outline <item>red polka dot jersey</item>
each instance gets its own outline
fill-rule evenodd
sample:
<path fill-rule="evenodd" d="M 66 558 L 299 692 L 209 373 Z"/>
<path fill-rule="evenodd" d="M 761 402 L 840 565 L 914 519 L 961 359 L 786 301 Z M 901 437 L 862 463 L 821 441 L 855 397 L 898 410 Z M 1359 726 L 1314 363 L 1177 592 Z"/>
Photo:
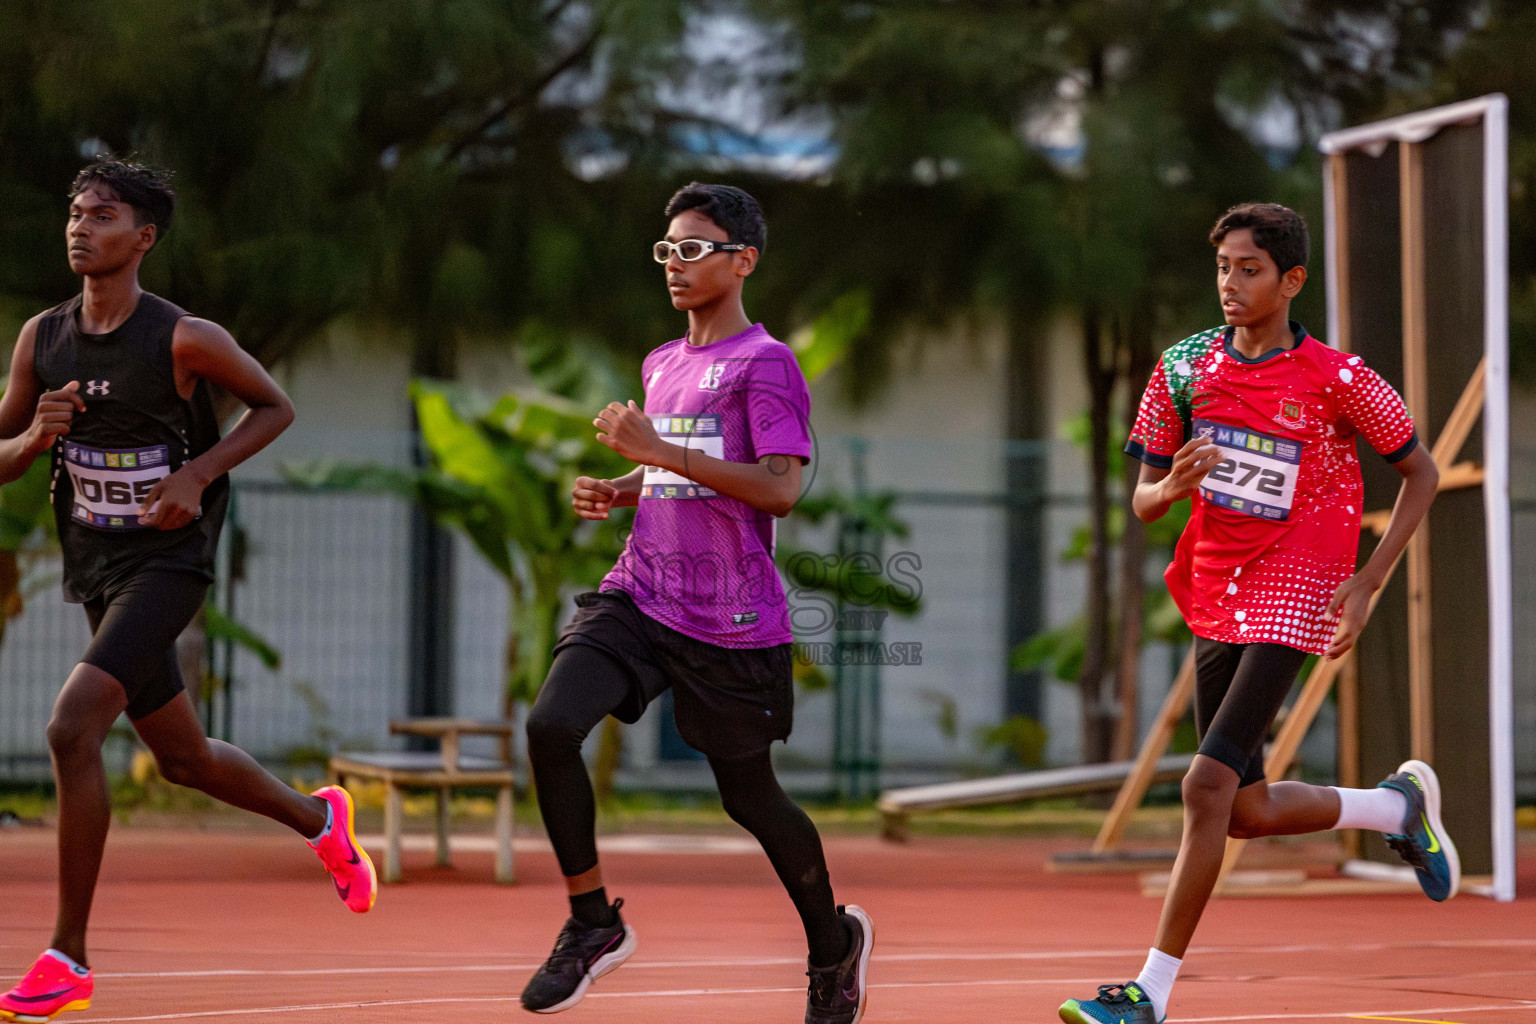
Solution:
<path fill-rule="evenodd" d="M 1407 457 L 1418 444 L 1413 422 L 1399 394 L 1359 358 L 1327 347 L 1294 322 L 1295 345 L 1249 361 L 1232 347 L 1233 327 L 1214 328 L 1188 338 L 1164 352 L 1144 393 L 1125 451 L 1148 465 L 1167 468 L 1184 442 L 1196 432 L 1217 445 L 1223 457 L 1194 494 L 1192 516 L 1165 574 L 1169 590 L 1194 634 L 1208 639 L 1234 643 L 1270 642 L 1321 655 L 1330 643 L 1338 621 L 1325 610 L 1336 589 L 1355 572 L 1363 493 L 1355 439 L 1360 436 L 1391 463 Z"/>

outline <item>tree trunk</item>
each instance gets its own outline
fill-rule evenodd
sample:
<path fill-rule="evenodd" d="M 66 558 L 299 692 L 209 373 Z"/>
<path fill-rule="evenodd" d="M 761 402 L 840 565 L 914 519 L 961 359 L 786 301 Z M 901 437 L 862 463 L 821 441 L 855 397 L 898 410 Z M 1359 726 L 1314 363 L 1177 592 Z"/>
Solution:
<path fill-rule="evenodd" d="M 1046 457 L 1034 442 L 1044 435 L 1045 393 L 1049 386 L 1044 377 L 1043 312 L 1025 306 L 1023 298 L 1015 298 L 1018 304 L 1009 319 L 1008 346 L 1008 456 L 1006 460 L 1006 543 L 1008 574 L 1006 597 L 1006 643 L 1010 651 L 1045 628 L 1045 588 L 1046 566 L 1044 538 Z M 1043 721 L 1042 673 L 1037 669 L 1023 671 L 1009 667 L 1004 713 Z"/>
<path fill-rule="evenodd" d="M 515 721 L 520 698 L 511 684 L 515 668 L 519 663 L 520 642 L 514 623 L 510 621 L 504 652 L 505 681 L 502 690 L 502 718 L 508 721 Z M 527 796 L 532 799 L 536 789 L 532 759 L 526 756 L 526 743 L 522 744 L 522 751 L 515 734 L 508 746 L 509 758 L 515 766 L 521 762 L 525 775 Z"/>
<path fill-rule="evenodd" d="M 603 723 L 593 768 L 592 781 L 595 800 L 601 805 L 609 804 L 613 798 L 615 777 L 621 761 L 623 742 L 623 726 L 618 719 L 608 716 Z"/>
<path fill-rule="evenodd" d="M 531 705 L 536 696 L 524 684 L 524 615 L 520 613 L 520 600 L 517 593 L 519 588 L 508 586 L 511 597 L 506 641 L 504 651 L 503 718 L 513 719 L 518 702 L 525 701 Z"/>
<path fill-rule="evenodd" d="M 186 691 L 196 713 L 206 721 L 210 733 L 214 724 L 205 717 L 204 704 L 213 698 L 209 691 L 212 680 L 210 669 L 210 657 L 205 608 L 200 607 L 188 625 L 175 641 L 174 654 L 186 685 Z"/>
<path fill-rule="evenodd" d="M 1085 645 L 1084 657 L 1078 679 L 1083 715 L 1082 757 L 1085 763 L 1103 762 L 1111 752 L 1111 709 L 1104 686 L 1109 667 L 1110 623 L 1108 451 L 1112 394 L 1117 377 L 1113 349 L 1106 353 L 1104 333 L 1098 310 L 1090 305 L 1083 314 L 1086 372 L 1090 393 L 1090 433 L 1088 445 L 1090 541 L 1087 557 L 1087 585 Z"/>
<path fill-rule="evenodd" d="M 530 597 L 527 586 L 515 578 L 508 580 L 510 606 L 505 654 L 505 681 L 503 689 L 503 718 L 514 720 L 518 704 L 524 703 L 531 708 L 552 664 L 551 652 L 556 641 L 557 625 L 560 615 L 559 577 L 546 573 L 538 579 Z M 532 789 L 532 760 L 526 765 Z"/>
<path fill-rule="evenodd" d="M 1120 543 L 1118 572 L 1116 684 L 1119 716 L 1112 751 L 1114 760 L 1128 760 L 1134 756 L 1137 746 L 1139 719 L 1139 666 L 1143 636 L 1143 613 L 1145 598 L 1146 525 L 1133 514 L 1132 500 L 1141 465 L 1138 460 L 1123 458 L 1123 497 L 1124 527 Z M 1144 307 L 1136 315 L 1125 334 L 1126 359 L 1125 364 L 1126 381 L 1124 422 L 1127 429 L 1134 424 L 1143 387 L 1151 375 L 1155 359 L 1152 344 L 1152 312 Z"/>
<path fill-rule="evenodd" d="M 22 613 L 23 601 L 20 591 L 20 568 L 16 552 L 12 550 L 0 550 L 0 641 L 2 643 L 9 621 Z"/>

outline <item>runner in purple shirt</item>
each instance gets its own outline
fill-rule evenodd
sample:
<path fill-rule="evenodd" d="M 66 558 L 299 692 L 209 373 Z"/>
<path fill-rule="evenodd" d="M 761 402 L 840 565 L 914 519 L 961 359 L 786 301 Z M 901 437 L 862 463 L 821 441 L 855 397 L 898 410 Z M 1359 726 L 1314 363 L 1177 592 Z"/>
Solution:
<path fill-rule="evenodd" d="M 766 225 L 756 200 L 736 187 L 693 183 L 674 194 L 666 209 L 670 230 L 655 247 L 674 307 L 688 313 L 688 334 L 651 352 L 642 365 L 645 405 L 612 403 L 595 418 L 599 439 L 638 467 L 614 481 L 577 478 L 572 506 L 582 517 L 602 521 L 614 507 L 638 506 L 627 547 L 597 592 L 579 595 L 577 614 L 556 645 L 553 666 L 528 720 L 529 749 L 542 815 L 568 887 L 571 913 L 550 956 L 521 994 L 524 1008 L 550 1014 L 577 1004 L 593 981 L 621 965 L 636 949 L 635 931 L 619 915 L 623 900 L 608 902 L 595 847 L 595 803 L 581 752 L 582 740 L 608 715 L 634 723 L 650 701 L 671 688 L 681 737 L 709 758 L 727 813 L 759 840 L 802 918 L 809 950 L 807 1024 L 857 1024 L 865 1007 L 873 925 L 861 907 L 835 905 L 819 835 L 807 815 L 785 795 L 773 772 L 768 748 L 791 733 L 793 706 L 791 635 L 784 590 L 773 560 L 775 524 L 799 499 L 803 467 L 812 456 L 808 388 L 792 352 L 744 315 L 741 292 L 766 245 Z"/>
<path fill-rule="evenodd" d="M 708 345 L 681 338 L 652 351 L 641 366 L 646 392 L 644 415 L 654 432 L 633 455 L 651 458 L 644 444 L 675 449 L 641 470 L 639 507 L 626 548 L 600 590 L 627 593 L 645 615 L 700 641 L 727 648 L 763 648 L 791 642 L 785 595 L 772 560 L 776 519 L 796 497 L 785 485 L 798 482 L 800 464 L 811 457 L 808 388 L 792 352 L 758 324 Z M 767 478 L 759 501 L 767 510 L 688 478 L 705 466 L 705 458 L 749 467 Z M 633 413 L 621 408 L 608 410 L 609 417 Z"/>

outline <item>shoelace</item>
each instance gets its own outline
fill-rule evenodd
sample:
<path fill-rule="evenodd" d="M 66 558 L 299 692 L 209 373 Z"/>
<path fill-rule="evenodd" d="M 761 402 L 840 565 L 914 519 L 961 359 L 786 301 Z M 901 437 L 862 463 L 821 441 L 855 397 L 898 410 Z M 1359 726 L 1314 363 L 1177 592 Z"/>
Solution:
<path fill-rule="evenodd" d="M 809 968 L 806 973 L 810 980 L 808 986 L 808 998 L 818 1007 L 831 1007 L 834 996 L 838 990 L 838 977 L 842 964 L 826 968 Z"/>
<path fill-rule="evenodd" d="M 1128 1006 L 1135 1004 L 1126 991 L 1126 985 L 1101 985 L 1099 989 L 1098 1001 L 1108 1006 L 1123 1004 Z"/>
<path fill-rule="evenodd" d="M 580 940 L 584 933 L 591 930 L 583 927 L 575 920 L 571 920 L 561 929 L 547 964 L 562 963 L 570 961 L 582 961 L 584 957 L 580 947 Z M 623 904 L 623 898 L 614 901 L 612 906 L 616 914 Z"/>
<path fill-rule="evenodd" d="M 1409 864 L 1418 869 L 1428 869 L 1427 856 L 1423 847 L 1417 840 L 1409 836 L 1387 836 L 1386 841 L 1388 846 L 1396 852 Z"/>
<path fill-rule="evenodd" d="M 579 959 L 578 940 L 583 930 L 574 922 L 569 922 L 562 929 L 558 936 L 552 952 L 547 961 L 549 965 Z"/>

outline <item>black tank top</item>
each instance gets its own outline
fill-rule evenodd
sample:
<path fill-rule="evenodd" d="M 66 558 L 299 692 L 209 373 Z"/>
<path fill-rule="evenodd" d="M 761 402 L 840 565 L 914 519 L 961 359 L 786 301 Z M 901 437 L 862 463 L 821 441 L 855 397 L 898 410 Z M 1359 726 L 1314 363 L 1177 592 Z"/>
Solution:
<path fill-rule="evenodd" d="M 90 601 L 141 571 L 182 569 L 212 581 L 215 555 L 230 490 L 227 475 L 214 480 L 202 494 L 200 517 L 181 529 L 166 532 L 139 523 L 141 501 L 156 482 L 211 448 L 220 436 L 207 384 L 199 380 L 190 401 L 179 396 L 171 348 L 175 325 L 186 311 L 145 291 L 130 318 L 109 334 L 91 335 L 79 331 L 80 295 L 46 313 L 37 325 L 33 368 L 45 391 L 58 390 L 76 380 L 87 411 L 74 415 L 69 434 L 57 439 L 52 450 L 52 500 L 64 561 L 63 589 L 67 602 Z"/>

